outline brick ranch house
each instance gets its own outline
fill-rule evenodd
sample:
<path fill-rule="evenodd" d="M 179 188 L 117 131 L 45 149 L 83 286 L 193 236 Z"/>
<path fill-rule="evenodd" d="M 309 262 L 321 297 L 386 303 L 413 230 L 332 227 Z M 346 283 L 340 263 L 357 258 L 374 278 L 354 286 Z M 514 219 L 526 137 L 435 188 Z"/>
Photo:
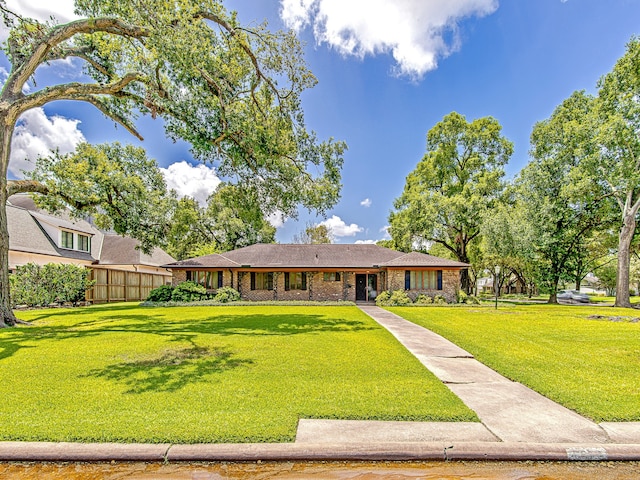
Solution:
<path fill-rule="evenodd" d="M 455 302 L 460 283 L 460 269 L 468 268 L 467 264 L 416 252 L 406 253 L 368 244 L 330 244 L 312 245 L 290 244 L 257 244 L 221 254 L 214 254 L 176 262 L 163 266 L 172 271 L 174 286 L 188 279 L 206 287 L 209 292 L 228 285 L 238 290 L 243 300 L 308 300 L 327 301 L 331 300 L 366 301 L 374 300 L 378 293 L 385 290 L 405 290 L 412 299 L 422 293 L 430 296 L 441 295 L 449 302 Z"/>

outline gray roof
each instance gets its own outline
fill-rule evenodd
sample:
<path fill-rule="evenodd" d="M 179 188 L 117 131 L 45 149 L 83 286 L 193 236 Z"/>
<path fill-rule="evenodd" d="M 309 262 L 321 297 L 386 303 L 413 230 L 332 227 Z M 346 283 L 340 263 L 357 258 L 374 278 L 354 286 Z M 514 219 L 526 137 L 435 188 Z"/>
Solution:
<path fill-rule="evenodd" d="M 168 268 L 187 268 L 194 267 L 217 268 L 234 268 L 245 267 L 266 269 L 289 268 L 367 268 L 390 267 L 421 267 L 466 268 L 467 264 L 420 253 L 414 252 L 407 254 L 375 245 L 365 244 L 322 244 L 318 245 L 298 244 L 257 244 L 221 254 L 209 255 L 181 261 L 165 265 Z"/>
<path fill-rule="evenodd" d="M 10 250 L 47 255 L 57 257 L 84 260 L 92 262 L 96 260 L 90 253 L 72 250 L 61 249 L 57 247 L 55 243 L 45 232 L 41 227 L 35 217 L 33 212 L 17 207 L 10 205 L 6 206 L 9 235 L 9 246 Z"/>
<path fill-rule="evenodd" d="M 69 219 L 69 220 L 53 216 L 39 213 L 31 210 L 30 214 L 40 222 L 49 224 L 62 229 L 78 232 L 92 236 L 96 234 L 96 230 L 86 221 L 77 219 Z"/>
<path fill-rule="evenodd" d="M 9 234 L 9 250 L 80 260 L 109 265 L 136 265 L 159 266 L 176 260 L 158 247 L 149 255 L 135 248 L 140 242 L 129 237 L 123 237 L 113 234 L 105 234 L 85 220 L 71 218 L 67 212 L 62 212 L 58 215 L 50 215 L 38 210 L 30 196 L 24 195 L 14 195 L 9 198 L 7 205 L 7 214 Z M 58 248 L 55 241 L 51 239 L 45 230 L 46 225 L 91 235 L 91 252 Z"/>
<path fill-rule="evenodd" d="M 151 254 L 146 254 L 137 248 L 139 245 L 139 241 L 129 237 L 125 237 L 114 234 L 105 234 L 100 257 L 100 264 L 111 265 L 128 265 L 133 264 L 140 265 L 159 266 L 176 260 L 159 248 L 154 248 Z"/>
<path fill-rule="evenodd" d="M 439 267 L 462 268 L 468 267 L 468 264 L 452 260 L 446 259 L 418 252 L 410 252 L 394 259 L 381 265 L 387 267 Z"/>

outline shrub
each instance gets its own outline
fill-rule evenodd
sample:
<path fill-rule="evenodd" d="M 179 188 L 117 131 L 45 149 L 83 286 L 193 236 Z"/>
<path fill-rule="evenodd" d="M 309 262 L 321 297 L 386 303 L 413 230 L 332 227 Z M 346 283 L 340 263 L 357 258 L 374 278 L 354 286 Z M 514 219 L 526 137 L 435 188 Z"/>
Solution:
<path fill-rule="evenodd" d="M 383 306 L 388 305 L 389 300 L 391 295 L 391 291 L 384 291 L 380 293 L 377 296 L 375 301 L 377 306 Z"/>
<path fill-rule="evenodd" d="M 436 295 L 433 299 L 434 304 L 447 304 L 447 303 L 446 299 L 442 296 L 440 295 Z"/>
<path fill-rule="evenodd" d="M 424 294 L 419 294 L 416 298 L 414 302 L 416 304 L 423 305 L 432 304 L 433 302 L 433 298 Z"/>
<path fill-rule="evenodd" d="M 465 303 L 468 297 L 468 295 L 462 290 L 458 290 L 456 294 L 456 297 L 457 303 Z"/>
<path fill-rule="evenodd" d="M 163 285 L 150 291 L 146 301 L 153 302 L 166 302 L 172 300 L 172 294 L 174 290 L 174 287 L 170 285 Z"/>
<path fill-rule="evenodd" d="M 11 297 L 13 305 L 44 306 L 53 303 L 64 303 L 69 302 L 76 303 L 84 299 L 86 291 L 95 283 L 88 280 L 90 271 L 82 266 L 70 264 L 58 264 L 50 263 L 42 266 L 32 263 L 16 267 L 16 272 L 11 275 L 10 280 Z"/>
<path fill-rule="evenodd" d="M 407 305 L 412 303 L 410 299 L 404 290 L 397 290 L 392 292 L 386 291 L 381 293 L 376 299 L 376 304 L 379 306 L 402 306 Z"/>
<path fill-rule="evenodd" d="M 213 298 L 213 300 L 222 303 L 234 302 L 240 300 L 240 295 L 238 291 L 231 287 L 226 286 L 219 288 Z"/>
<path fill-rule="evenodd" d="M 465 304 L 472 305 L 478 305 L 481 303 L 479 299 L 476 296 L 470 295 L 466 297 Z"/>
<path fill-rule="evenodd" d="M 203 286 L 190 281 L 185 281 L 177 285 L 173 290 L 171 296 L 171 300 L 177 302 L 191 302 L 206 299 L 207 295 L 206 288 Z"/>

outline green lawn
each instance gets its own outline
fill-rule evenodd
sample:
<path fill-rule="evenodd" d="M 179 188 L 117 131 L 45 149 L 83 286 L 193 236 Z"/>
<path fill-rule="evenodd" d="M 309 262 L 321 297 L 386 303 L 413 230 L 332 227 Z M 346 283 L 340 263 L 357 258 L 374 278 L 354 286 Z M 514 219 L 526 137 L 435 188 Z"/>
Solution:
<path fill-rule="evenodd" d="M 0 330 L 0 399 L 0 440 L 162 442 L 277 442 L 294 440 L 298 418 L 315 418 L 474 421 L 478 419 L 389 334 L 354 306 L 240 306 L 155 308 L 126 304 L 60 310 L 19 311 L 18 317 L 32 321 L 35 326 Z"/>
<path fill-rule="evenodd" d="M 435 331 L 473 354 L 477 359 L 511 379 L 521 382 L 544 395 L 596 421 L 640 421 L 640 323 L 618 322 L 588 319 L 590 315 L 625 317 L 640 317 L 640 311 L 633 309 L 616 309 L 605 307 L 537 305 L 501 306 L 497 311 L 486 307 L 450 308 L 442 307 L 405 308 L 397 307 L 388 309 L 411 321 Z"/>

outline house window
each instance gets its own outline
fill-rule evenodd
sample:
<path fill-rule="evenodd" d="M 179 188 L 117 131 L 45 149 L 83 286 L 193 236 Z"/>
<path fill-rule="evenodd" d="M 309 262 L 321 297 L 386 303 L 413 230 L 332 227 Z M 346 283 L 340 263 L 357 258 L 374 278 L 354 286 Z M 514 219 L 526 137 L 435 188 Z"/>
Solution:
<path fill-rule="evenodd" d="M 193 282 L 203 286 L 208 290 L 216 289 L 222 287 L 222 271 L 200 270 L 196 270 L 192 271 L 186 271 L 186 279 Z"/>
<path fill-rule="evenodd" d="M 61 234 L 61 244 L 62 248 L 71 249 L 73 249 L 73 233 L 68 231 L 62 231 Z"/>
<path fill-rule="evenodd" d="M 285 271 L 285 290 L 307 290 L 306 279 L 306 273 L 302 272 L 294 272 L 290 273 Z"/>
<path fill-rule="evenodd" d="M 89 252 L 90 250 L 90 237 L 85 235 L 78 234 L 78 250 Z"/>
<path fill-rule="evenodd" d="M 442 270 L 412 271 L 407 270 L 405 273 L 405 290 L 442 290 Z"/>
<path fill-rule="evenodd" d="M 273 290 L 273 272 L 251 272 L 251 290 Z"/>
<path fill-rule="evenodd" d="M 340 281 L 340 273 L 338 272 L 328 272 L 323 274 L 323 279 L 325 282 Z"/>

